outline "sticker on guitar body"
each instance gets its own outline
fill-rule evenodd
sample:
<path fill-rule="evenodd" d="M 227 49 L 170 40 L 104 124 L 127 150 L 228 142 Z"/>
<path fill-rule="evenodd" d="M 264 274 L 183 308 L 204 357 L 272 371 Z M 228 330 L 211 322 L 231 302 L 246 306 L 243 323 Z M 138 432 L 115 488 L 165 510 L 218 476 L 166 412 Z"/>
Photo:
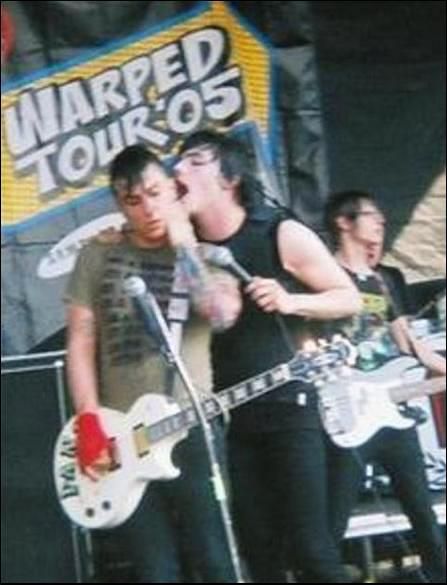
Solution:
<path fill-rule="evenodd" d="M 367 441 L 381 429 L 387 427 L 398 429 L 407 429 L 415 424 L 414 419 L 404 415 L 399 408 L 398 404 L 412 398 L 446 391 L 446 377 L 441 377 L 425 380 L 425 371 L 416 359 L 408 356 L 402 356 L 392 360 L 376 370 L 366 373 L 354 369 L 351 380 L 326 384 L 319 389 L 319 405 L 323 426 L 335 444 L 344 448 L 358 447 Z"/>

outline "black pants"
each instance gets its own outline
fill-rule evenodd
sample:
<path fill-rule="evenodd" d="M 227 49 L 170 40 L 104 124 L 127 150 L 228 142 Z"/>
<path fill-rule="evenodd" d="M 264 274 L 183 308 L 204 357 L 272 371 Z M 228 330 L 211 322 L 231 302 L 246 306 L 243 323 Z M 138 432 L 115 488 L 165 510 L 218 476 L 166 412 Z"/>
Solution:
<path fill-rule="evenodd" d="M 350 582 L 342 567 L 339 554 L 329 530 L 327 511 L 326 466 L 323 432 L 314 428 L 281 431 L 238 434 L 230 433 L 229 442 L 229 462 L 233 496 L 234 514 L 242 551 L 254 582 L 263 583 L 286 582 L 284 575 L 286 567 L 302 571 L 304 583 L 345 583 Z"/>
<path fill-rule="evenodd" d="M 235 583 L 236 579 L 226 541 L 223 524 L 210 479 L 210 468 L 201 430 L 194 429 L 186 440 L 181 442 L 174 450 L 174 462 L 182 468 L 181 478 L 172 481 L 151 483 L 140 506 L 131 518 L 122 526 L 114 530 L 112 535 L 115 546 L 122 546 L 136 573 L 136 583 L 173 583 L 190 582 L 186 575 L 196 574 L 202 583 Z M 219 427 L 218 431 L 221 456 L 223 451 L 223 439 Z"/>
<path fill-rule="evenodd" d="M 349 517 L 357 500 L 363 479 L 366 463 L 372 462 L 381 464 L 390 477 L 394 491 L 402 506 L 404 512 L 408 517 L 415 533 L 417 544 L 427 578 L 432 582 L 445 582 L 445 551 L 442 535 L 437 524 L 436 518 L 431 506 L 431 500 L 425 474 L 423 457 L 415 428 L 413 428 L 405 430 L 384 429 L 364 445 L 355 451 L 347 449 L 340 449 L 333 446 L 329 447 L 331 523 L 337 540 L 341 540 L 346 530 Z"/>

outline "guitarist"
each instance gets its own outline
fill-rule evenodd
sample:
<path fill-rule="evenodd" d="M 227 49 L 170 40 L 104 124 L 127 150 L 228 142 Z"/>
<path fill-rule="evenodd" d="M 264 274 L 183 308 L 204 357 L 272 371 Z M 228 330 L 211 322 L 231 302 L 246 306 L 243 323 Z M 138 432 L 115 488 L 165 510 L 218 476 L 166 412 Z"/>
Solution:
<path fill-rule="evenodd" d="M 361 292 L 364 302 L 362 313 L 344 324 L 342 329 L 358 348 L 357 367 L 364 371 L 373 370 L 392 358 L 404 354 L 413 354 L 432 372 L 445 376 L 446 370 L 445 360 L 412 335 L 405 316 L 406 310 L 404 297 L 405 291 L 395 279 L 390 284 L 390 272 L 385 276 L 376 266 L 380 257 L 385 235 L 386 219 L 371 195 L 360 191 L 347 191 L 334 194 L 328 201 L 326 209 L 326 226 L 336 248 L 336 257 Z M 416 430 L 412 428 L 403 430 L 386 428 L 381 430 L 366 443 L 356 450 L 342 449 L 331 447 L 330 468 L 331 502 L 333 527 L 337 539 L 341 539 L 346 529 L 349 517 L 359 493 L 366 463 L 372 462 L 381 464 L 389 475 L 395 492 L 414 529 L 420 554 L 423 562 L 424 580 L 436 583 L 445 583 L 445 554 L 444 543 L 433 512 L 425 474 L 423 457 Z"/>
<path fill-rule="evenodd" d="M 141 277 L 157 300 L 163 312 L 180 321 L 187 315 L 190 296 L 196 310 L 194 315 L 184 323 L 181 352 L 198 385 L 209 389 L 208 345 L 209 329 L 206 320 L 221 331 L 237 318 L 241 303 L 236 281 L 227 275 L 211 275 L 200 259 L 193 232 L 183 208 L 178 202 L 175 183 L 156 156 L 141 145 L 127 147 L 113 159 L 110 172 L 111 186 L 117 204 L 127 220 L 123 233 L 106 234 L 91 242 L 81 252 L 67 290 L 68 318 L 68 373 L 70 389 L 78 417 L 77 456 L 79 467 L 93 482 L 106 473 L 111 462 L 109 442 L 103 428 L 99 406 L 106 406 L 126 412 L 140 394 L 150 392 L 168 393 L 180 402 L 185 402 L 185 390 L 169 376 L 157 345 L 146 332 L 123 285 L 129 275 Z M 235 583 L 236 579 L 225 537 L 223 524 L 211 485 L 209 464 L 201 431 L 196 428 L 174 450 L 174 460 L 181 470 L 181 477 L 170 482 L 153 482 L 137 512 L 122 526 L 115 529 L 112 534 L 127 551 L 126 557 L 132 562 L 138 583 L 183 583 L 184 562 L 206 583 Z M 184 278 L 176 281 L 179 257 L 183 258 L 179 272 Z"/>

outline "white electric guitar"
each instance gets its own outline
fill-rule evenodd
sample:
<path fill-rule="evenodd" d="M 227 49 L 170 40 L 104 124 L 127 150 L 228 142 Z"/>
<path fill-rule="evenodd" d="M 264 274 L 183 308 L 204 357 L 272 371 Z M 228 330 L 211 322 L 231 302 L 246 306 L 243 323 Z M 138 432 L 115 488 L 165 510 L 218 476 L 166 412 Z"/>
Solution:
<path fill-rule="evenodd" d="M 169 480 L 178 477 L 180 472 L 172 463 L 171 456 L 174 446 L 186 437 L 189 429 L 199 424 L 195 409 L 191 407 L 182 410 L 176 403 L 159 394 L 145 394 L 137 400 L 127 414 L 107 408 L 101 409 L 101 416 L 107 435 L 112 439 L 112 455 L 113 463 L 110 470 L 95 483 L 79 471 L 75 455 L 76 417 L 71 418 L 61 431 L 55 446 L 54 475 L 57 494 L 63 509 L 74 523 L 87 528 L 112 528 L 122 523 L 135 511 L 149 482 L 155 480 Z M 293 380 L 299 380 L 309 383 L 323 383 L 329 375 L 333 376 L 345 366 L 353 361 L 355 351 L 348 341 L 338 338 L 318 350 L 298 352 L 292 360 L 206 399 L 202 403 L 207 419 L 211 420 L 228 410 L 235 408 Z"/>
<path fill-rule="evenodd" d="M 425 380 L 425 370 L 415 358 L 404 356 L 393 360 L 375 371 L 364 373 L 354 369 L 351 379 L 326 384 L 319 389 L 319 400 L 321 418 L 325 429 L 335 444 L 344 448 L 359 447 L 384 427 L 399 429 L 409 428 L 415 424 L 414 419 L 404 416 L 399 409 L 398 404 L 412 398 L 446 391 L 446 377 L 441 377 Z"/>

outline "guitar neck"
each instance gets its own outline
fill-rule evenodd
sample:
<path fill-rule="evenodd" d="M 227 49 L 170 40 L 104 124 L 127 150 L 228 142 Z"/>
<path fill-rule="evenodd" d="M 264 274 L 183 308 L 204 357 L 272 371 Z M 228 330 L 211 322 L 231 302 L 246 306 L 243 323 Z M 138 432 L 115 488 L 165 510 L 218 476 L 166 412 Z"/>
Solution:
<path fill-rule="evenodd" d="M 308 383 L 315 383 L 326 378 L 328 373 L 340 368 L 343 364 L 352 363 L 355 358 L 354 348 L 345 339 L 335 339 L 324 347 L 324 351 L 318 349 L 298 352 L 289 362 L 278 365 L 261 374 L 255 376 L 205 399 L 201 403 L 206 419 L 210 420 L 261 396 L 294 380 L 301 380 Z M 163 419 L 145 428 L 146 439 L 150 444 L 163 439 L 173 434 L 192 428 L 199 424 L 199 419 L 194 405 L 189 407 Z"/>
<path fill-rule="evenodd" d="M 264 373 L 224 390 L 201 402 L 206 418 L 210 420 L 265 394 L 272 390 L 281 386 L 293 379 L 289 364 L 281 364 Z M 175 433 L 195 427 L 199 424 L 199 418 L 193 405 L 174 415 L 167 417 L 148 427 L 147 432 L 149 442 L 152 443 L 163 439 Z"/>
<path fill-rule="evenodd" d="M 423 396 L 446 392 L 446 376 L 438 377 L 414 384 L 400 386 L 389 390 L 390 397 L 393 402 L 399 403 L 409 399 Z"/>

